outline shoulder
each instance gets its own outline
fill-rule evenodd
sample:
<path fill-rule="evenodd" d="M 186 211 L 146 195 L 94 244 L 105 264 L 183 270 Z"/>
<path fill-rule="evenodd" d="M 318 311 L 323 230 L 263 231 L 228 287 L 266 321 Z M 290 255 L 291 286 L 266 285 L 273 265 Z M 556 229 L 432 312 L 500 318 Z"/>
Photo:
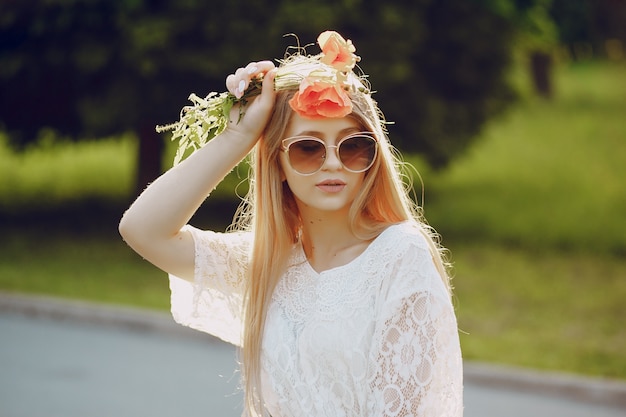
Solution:
<path fill-rule="evenodd" d="M 250 246 L 252 241 L 252 233 L 250 232 L 237 231 L 229 232 L 219 232 L 200 229 L 190 225 L 186 225 L 183 230 L 189 231 L 197 245 L 199 244 L 237 247 L 241 246 L 246 247 Z"/>
<path fill-rule="evenodd" d="M 386 298 L 401 298 L 416 291 L 433 291 L 445 297 L 449 296 L 444 283 L 446 278 L 442 276 L 436 265 L 435 256 L 436 247 L 425 226 L 413 221 L 407 221 L 389 226 L 379 236 L 379 246 L 376 251 L 386 266 L 381 289 Z"/>
<path fill-rule="evenodd" d="M 426 227 L 414 221 L 404 221 L 404 222 L 393 224 L 387 227 L 379 236 L 376 240 L 380 240 L 383 245 L 388 245 L 393 251 L 416 250 L 424 250 L 428 251 L 430 247 Z"/>
<path fill-rule="evenodd" d="M 381 245 L 384 246 L 383 252 L 386 252 L 389 260 L 395 260 L 399 264 L 405 264 L 409 266 L 419 267 L 423 262 L 432 263 L 432 252 L 434 245 L 427 232 L 426 227 L 414 221 L 406 221 L 391 225 L 380 234 Z"/>
<path fill-rule="evenodd" d="M 193 238 L 195 250 L 196 266 L 201 259 L 211 258 L 216 259 L 238 259 L 243 262 L 247 262 L 252 246 L 253 236 L 251 232 L 217 232 L 209 230 L 204 230 L 188 225 L 183 229 L 190 233 Z"/>

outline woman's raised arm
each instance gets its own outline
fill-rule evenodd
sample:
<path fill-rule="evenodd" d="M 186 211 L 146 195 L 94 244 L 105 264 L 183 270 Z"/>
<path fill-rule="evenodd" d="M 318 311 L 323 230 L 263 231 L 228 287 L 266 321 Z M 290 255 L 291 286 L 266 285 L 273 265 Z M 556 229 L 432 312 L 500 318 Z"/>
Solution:
<path fill-rule="evenodd" d="M 191 235 L 181 229 L 187 223 L 209 194 L 230 171 L 249 153 L 262 133 L 272 111 L 275 97 L 273 82 L 274 74 L 274 64 L 269 61 L 248 64 L 249 65 L 228 76 L 226 84 L 229 91 L 239 98 L 253 77 L 265 74 L 261 95 L 246 103 L 245 116 L 239 121 L 239 109 L 235 106 L 231 112 L 231 122 L 223 132 L 185 160 L 165 173 L 148 186 L 124 214 L 119 225 L 119 231 L 124 240 L 139 254 L 147 260 L 164 271 L 186 279 L 193 279 L 194 261 L 194 247 Z"/>

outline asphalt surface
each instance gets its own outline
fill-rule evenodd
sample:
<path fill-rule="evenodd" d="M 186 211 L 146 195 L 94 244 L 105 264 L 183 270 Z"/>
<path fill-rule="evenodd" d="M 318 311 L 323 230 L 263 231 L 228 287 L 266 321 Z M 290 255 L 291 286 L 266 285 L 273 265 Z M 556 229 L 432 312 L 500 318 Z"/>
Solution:
<path fill-rule="evenodd" d="M 0 293 L 0 417 L 159 417 L 163 416 L 208 417 L 239 417 L 241 410 L 242 395 L 237 391 L 236 354 L 234 348 L 211 337 L 175 324 L 168 314 L 35 297 L 18 296 Z M 470 363 L 465 363 L 465 417 L 549 417 L 557 416 L 580 417 L 626 417 L 626 382 L 587 378 Z"/>

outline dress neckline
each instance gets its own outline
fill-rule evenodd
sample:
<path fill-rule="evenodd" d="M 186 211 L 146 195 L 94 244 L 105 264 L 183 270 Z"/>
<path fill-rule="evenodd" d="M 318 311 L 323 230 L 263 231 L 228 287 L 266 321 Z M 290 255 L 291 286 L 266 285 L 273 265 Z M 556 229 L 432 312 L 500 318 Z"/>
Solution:
<path fill-rule="evenodd" d="M 322 276 L 345 268 L 349 268 L 359 263 L 378 243 L 381 239 L 382 236 L 386 234 L 388 230 L 403 223 L 395 223 L 389 225 L 378 234 L 367 246 L 361 253 L 347 263 L 326 269 L 318 272 L 311 264 L 308 259 L 305 252 L 301 240 L 297 245 L 297 256 L 299 261 L 298 264 L 305 264 L 308 269 L 317 276 Z"/>

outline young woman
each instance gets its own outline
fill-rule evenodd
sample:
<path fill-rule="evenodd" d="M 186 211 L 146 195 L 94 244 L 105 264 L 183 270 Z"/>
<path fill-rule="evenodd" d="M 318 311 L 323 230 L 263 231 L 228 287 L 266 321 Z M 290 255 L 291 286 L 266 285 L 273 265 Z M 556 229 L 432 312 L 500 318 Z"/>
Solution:
<path fill-rule="evenodd" d="M 170 274 L 174 320 L 214 335 L 241 347 L 245 414 L 279 417 L 312 416 L 462 416 L 462 360 L 446 265 L 433 231 L 425 224 L 402 179 L 401 166 L 386 135 L 384 121 L 364 81 L 353 70 L 358 59 L 353 44 L 334 32 L 325 32 L 317 39 L 323 53 L 311 57 L 300 50 L 280 63 L 278 69 L 269 61 L 251 63 L 227 77 L 228 93 L 193 99 L 196 106 L 184 109 L 179 123 L 170 126 L 183 147 L 199 148 L 151 184 L 124 214 L 119 229 L 125 241 L 148 261 Z M 253 169 L 250 178 L 250 192 L 233 227 L 226 233 L 199 230 L 186 223 L 222 178 L 252 151 Z"/>

